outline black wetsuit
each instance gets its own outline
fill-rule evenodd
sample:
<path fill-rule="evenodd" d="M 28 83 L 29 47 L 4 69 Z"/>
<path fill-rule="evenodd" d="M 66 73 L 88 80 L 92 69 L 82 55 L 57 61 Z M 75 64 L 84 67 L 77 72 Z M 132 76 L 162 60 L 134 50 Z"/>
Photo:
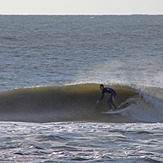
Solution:
<path fill-rule="evenodd" d="M 108 100 L 108 103 L 111 110 L 112 108 L 112 104 L 116 110 L 118 108 L 116 106 L 113 102 L 113 96 L 114 98 L 117 94 L 116 91 L 111 88 L 105 87 L 104 89 L 103 87 L 102 93 L 102 97 L 101 95 L 100 102 L 103 98 L 105 93 L 110 93 L 111 94 Z"/>

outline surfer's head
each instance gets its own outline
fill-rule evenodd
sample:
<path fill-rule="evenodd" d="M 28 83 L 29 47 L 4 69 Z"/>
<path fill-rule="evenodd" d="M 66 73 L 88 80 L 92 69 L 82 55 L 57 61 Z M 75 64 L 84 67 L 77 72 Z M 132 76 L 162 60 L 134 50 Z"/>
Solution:
<path fill-rule="evenodd" d="M 103 84 L 100 84 L 100 90 L 103 90 L 104 86 Z"/>

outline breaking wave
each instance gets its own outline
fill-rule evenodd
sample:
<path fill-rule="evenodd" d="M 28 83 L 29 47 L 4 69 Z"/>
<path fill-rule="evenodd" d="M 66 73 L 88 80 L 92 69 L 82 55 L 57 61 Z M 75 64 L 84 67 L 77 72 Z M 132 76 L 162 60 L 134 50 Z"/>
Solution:
<path fill-rule="evenodd" d="M 16 89 L 9 91 L 5 92 L 1 92 L 0 97 L 0 121 L 15 121 L 38 122 L 79 121 L 109 122 L 113 123 L 134 122 L 163 122 L 163 103 L 162 88 L 153 88 L 149 87 L 142 89 L 135 89 L 131 87 L 123 86 L 111 86 L 116 90 L 117 94 L 116 104 L 122 111 L 118 114 L 107 115 L 100 113 L 109 109 L 107 102 L 108 95 L 105 96 L 102 102 L 97 105 L 96 106 L 96 102 L 101 95 L 98 84 L 81 84 L 79 85 L 61 86 L 47 87 L 25 88 Z"/>

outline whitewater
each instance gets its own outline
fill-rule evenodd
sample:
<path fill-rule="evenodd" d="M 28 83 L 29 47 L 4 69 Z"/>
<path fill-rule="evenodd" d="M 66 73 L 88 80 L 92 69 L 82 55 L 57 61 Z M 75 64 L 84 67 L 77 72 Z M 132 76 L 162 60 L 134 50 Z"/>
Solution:
<path fill-rule="evenodd" d="M 163 40 L 163 15 L 157 15 L 153 16 L 147 15 L 114 16 L 33 16 L 0 15 L 0 108 L 0 162 L 7 162 L 116 162 L 163 162 L 163 63 L 163 48 L 162 44 Z M 106 95 L 101 103 L 95 104 L 101 95 L 99 84 L 103 84 L 116 90 L 117 94 L 115 103 L 122 111 L 118 114 L 106 115 L 101 113 L 109 109 L 107 102 L 109 95 Z"/>

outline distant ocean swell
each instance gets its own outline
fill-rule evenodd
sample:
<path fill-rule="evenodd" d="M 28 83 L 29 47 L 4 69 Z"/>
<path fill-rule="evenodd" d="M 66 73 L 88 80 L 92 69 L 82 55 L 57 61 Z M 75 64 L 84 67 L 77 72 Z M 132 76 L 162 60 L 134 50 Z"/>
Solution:
<path fill-rule="evenodd" d="M 100 104 L 96 105 L 96 100 L 100 98 L 101 93 L 99 89 L 97 84 L 82 84 L 80 85 L 61 86 L 47 87 L 23 88 L 17 89 L 5 92 L 1 92 L 0 97 L 0 121 L 16 121 L 39 122 L 46 122 L 69 121 L 79 121 L 102 122 L 120 123 L 123 122 L 163 122 L 162 99 L 157 96 L 158 90 L 163 88 L 152 88 L 148 87 L 143 91 L 124 86 L 112 86 L 118 92 L 116 103 L 123 111 L 119 114 L 109 115 L 105 115 L 100 112 L 107 111 L 109 108 L 107 102 L 108 95 L 105 95 L 104 99 Z M 153 92 L 153 95 L 146 94 L 147 90 Z"/>

